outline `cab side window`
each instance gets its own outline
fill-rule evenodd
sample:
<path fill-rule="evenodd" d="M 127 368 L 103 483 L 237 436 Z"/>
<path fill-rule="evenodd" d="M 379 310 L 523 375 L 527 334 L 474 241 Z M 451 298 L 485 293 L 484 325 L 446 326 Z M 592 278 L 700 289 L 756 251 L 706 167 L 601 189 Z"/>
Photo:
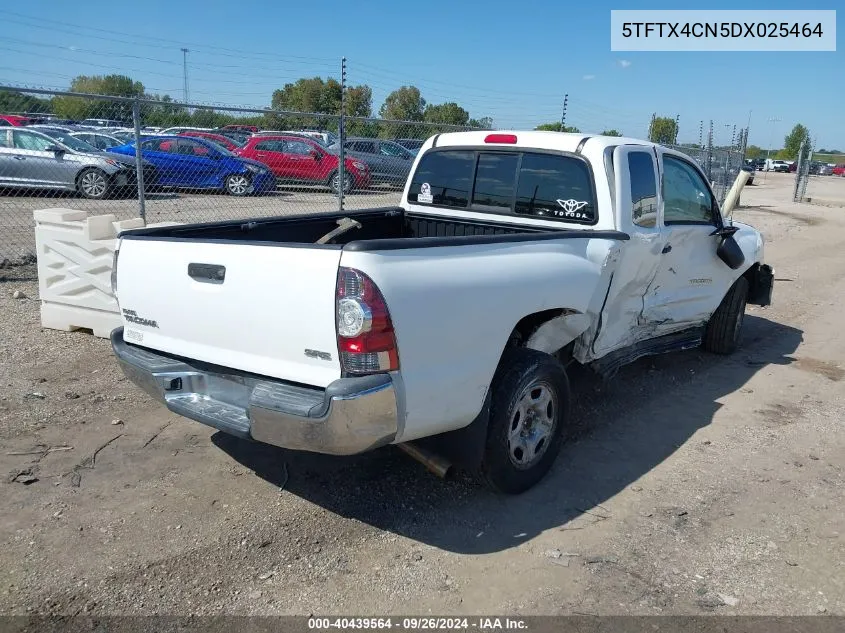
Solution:
<path fill-rule="evenodd" d="M 628 154 L 628 163 L 632 205 L 631 214 L 633 224 L 641 227 L 654 228 L 657 224 L 657 184 L 654 157 L 651 152 L 643 151 L 633 151 Z"/>
<path fill-rule="evenodd" d="M 663 182 L 664 220 L 664 225 L 681 224 L 715 224 L 713 211 L 715 206 L 712 194 L 704 180 L 695 168 L 685 161 L 675 157 L 666 155 L 663 162 L 664 166 Z"/>

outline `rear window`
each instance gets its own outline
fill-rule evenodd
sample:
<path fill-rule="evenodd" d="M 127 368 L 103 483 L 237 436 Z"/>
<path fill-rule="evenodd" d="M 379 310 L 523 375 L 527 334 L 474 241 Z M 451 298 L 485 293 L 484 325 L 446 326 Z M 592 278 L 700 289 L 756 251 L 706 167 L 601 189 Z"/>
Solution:
<path fill-rule="evenodd" d="M 576 156 L 549 153 L 455 149 L 430 151 L 423 156 L 412 179 L 408 195 L 408 202 L 430 206 L 460 208 L 507 215 L 531 216 L 592 225 L 596 222 L 595 201 L 590 171 L 585 161 Z"/>

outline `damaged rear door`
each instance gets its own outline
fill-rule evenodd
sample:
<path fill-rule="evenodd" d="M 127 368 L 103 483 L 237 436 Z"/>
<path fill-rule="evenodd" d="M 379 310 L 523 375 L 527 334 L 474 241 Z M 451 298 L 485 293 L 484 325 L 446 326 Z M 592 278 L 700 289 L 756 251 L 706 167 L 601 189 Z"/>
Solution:
<path fill-rule="evenodd" d="M 599 317 L 591 333 L 588 351 L 582 348 L 576 353 L 582 361 L 599 358 L 610 352 L 654 336 L 655 325 L 649 317 L 650 308 L 648 296 L 653 296 L 655 280 L 658 274 L 665 243 L 659 200 L 658 173 L 655 152 L 648 146 L 627 145 L 618 147 L 613 151 L 613 170 L 617 227 L 632 237 L 615 255 L 615 260 L 607 261 L 604 290 L 605 296 Z"/>

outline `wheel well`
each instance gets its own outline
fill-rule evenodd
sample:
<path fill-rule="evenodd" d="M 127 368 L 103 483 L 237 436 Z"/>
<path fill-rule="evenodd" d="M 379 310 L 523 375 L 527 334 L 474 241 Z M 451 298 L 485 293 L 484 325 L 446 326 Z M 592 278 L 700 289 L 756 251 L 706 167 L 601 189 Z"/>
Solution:
<path fill-rule="evenodd" d="M 506 348 L 521 347 L 525 345 L 532 333 L 544 323 L 565 313 L 567 311 L 562 308 L 546 310 L 528 315 L 522 318 L 513 329 L 507 341 Z"/>

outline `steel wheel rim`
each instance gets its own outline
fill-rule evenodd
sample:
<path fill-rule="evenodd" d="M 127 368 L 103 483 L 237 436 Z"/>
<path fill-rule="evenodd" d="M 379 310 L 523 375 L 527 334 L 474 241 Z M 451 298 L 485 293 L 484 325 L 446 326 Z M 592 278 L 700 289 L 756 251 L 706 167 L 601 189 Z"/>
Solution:
<path fill-rule="evenodd" d="M 546 381 L 535 381 L 523 390 L 512 413 L 507 433 L 509 459 L 515 467 L 522 470 L 530 468 L 540 460 L 548 449 L 557 423 L 558 403 L 556 393 Z"/>
<path fill-rule="evenodd" d="M 237 195 L 242 195 L 247 191 L 249 184 L 248 178 L 246 176 L 236 175 L 229 177 L 228 186 L 230 192 Z"/>
<path fill-rule="evenodd" d="M 105 179 L 101 174 L 91 171 L 93 172 L 88 172 L 82 176 L 80 183 L 82 189 L 85 194 L 92 197 L 99 197 L 104 195 L 107 186 Z"/>

